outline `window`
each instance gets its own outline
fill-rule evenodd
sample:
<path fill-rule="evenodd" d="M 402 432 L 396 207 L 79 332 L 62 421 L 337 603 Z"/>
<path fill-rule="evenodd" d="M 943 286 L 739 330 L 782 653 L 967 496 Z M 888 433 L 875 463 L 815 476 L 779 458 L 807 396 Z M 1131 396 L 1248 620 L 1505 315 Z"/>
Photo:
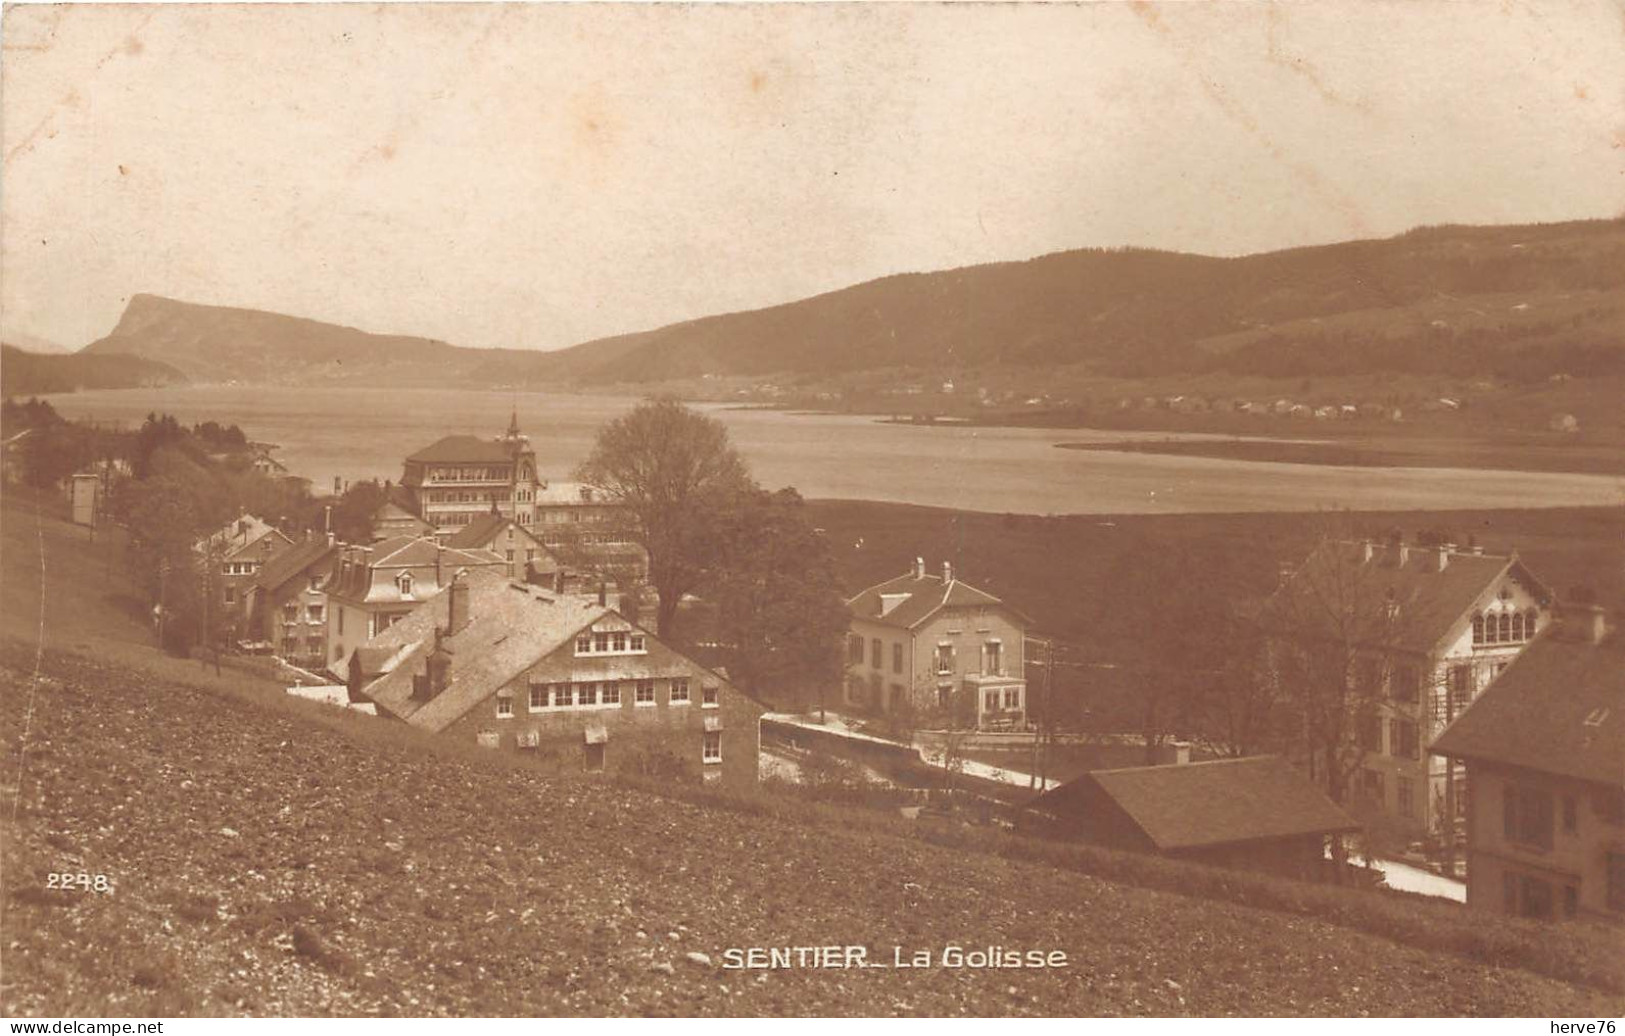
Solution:
<path fill-rule="evenodd" d="M 1511 617 L 1511 639 L 1514 641 L 1521 641 L 1525 639 L 1524 634 L 1524 618 L 1522 613 L 1513 613 Z"/>
<path fill-rule="evenodd" d="M 719 706 L 719 687 L 716 685 L 702 685 L 702 707 L 713 708 Z"/>
<path fill-rule="evenodd" d="M 1389 719 L 1389 754 L 1395 758 L 1421 759 L 1417 725 L 1413 720 Z"/>
<path fill-rule="evenodd" d="M 1499 634 L 1499 641 L 1503 643 L 1512 641 L 1511 630 L 1511 616 L 1508 612 L 1503 612 L 1498 616 Z"/>
<path fill-rule="evenodd" d="M 1403 703 L 1416 703 L 1419 699 L 1419 685 L 1417 668 L 1410 666 L 1399 666 L 1394 672 L 1390 682 L 1390 688 L 1391 694 L 1395 701 Z"/>
<path fill-rule="evenodd" d="M 1525 613 L 1524 632 L 1526 638 L 1532 638 L 1536 635 L 1538 624 L 1538 611 L 1534 609 L 1530 609 Z"/>
<path fill-rule="evenodd" d="M 290 602 L 283 605 L 282 610 L 284 621 L 291 622 L 297 620 L 297 604 Z"/>
<path fill-rule="evenodd" d="M 1359 747 L 1368 752 L 1379 753 L 1383 750 L 1382 727 L 1381 717 L 1373 713 L 1361 715 L 1358 720 Z"/>
<path fill-rule="evenodd" d="M 544 684 L 531 683 L 528 689 L 528 707 L 530 711 L 537 711 L 546 707 L 547 701 L 547 692 Z"/>
<path fill-rule="evenodd" d="M 325 613 L 325 607 L 321 604 L 310 604 L 307 608 L 307 617 L 310 622 L 319 622 L 323 621 Z"/>
<path fill-rule="evenodd" d="M 984 670 L 987 674 L 996 675 L 1002 675 L 1002 644 L 996 640 L 990 640 L 984 646 Z"/>
<path fill-rule="evenodd" d="M 621 700 L 619 683 L 612 681 L 602 683 L 602 704 L 609 705 L 619 705 Z"/>
<path fill-rule="evenodd" d="M 411 596 L 413 592 L 413 578 L 410 572 L 401 572 L 395 580 L 399 593 L 403 596 Z"/>
<path fill-rule="evenodd" d="M 633 652 L 646 652 L 646 639 L 644 634 L 638 633 L 632 633 L 629 637 L 629 650 Z"/>
<path fill-rule="evenodd" d="M 1553 841 L 1553 797 L 1549 791 L 1509 783 L 1503 786 L 1503 833 L 1507 840 L 1536 849 L 1551 849 Z"/>
<path fill-rule="evenodd" d="M 655 701 L 655 686 L 653 680 L 639 680 L 636 687 L 636 705 L 653 705 Z"/>
<path fill-rule="evenodd" d="M 935 670 L 938 675 L 948 675 L 953 672 L 954 654 L 953 646 L 949 644 L 939 644 L 936 649 L 935 660 Z"/>
<path fill-rule="evenodd" d="M 722 757 L 721 752 L 721 731 L 705 731 L 703 735 L 702 754 L 702 761 L 707 764 L 720 762 Z"/>
<path fill-rule="evenodd" d="M 880 638 L 873 638 L 871 641 L 871 651 L 870 662 L 872 667 L 878 669 L 883 666 L 882 654 L 883 647 Z"/>
<path fill-rule="evenodd" d="M 337 614 L 337 633 L 343 634 L 344 630 L 344 613 L 342 609 Z"/>
<path fill-rule="evenodd" d="M 609 650 L 610 636 L 608 632 L 601 632 L 595 631 L 592 635 L 592 651 L 596 653 L 604 653 Z"/>
<path fill-rule="evenodd" d="M 627 634 L 624 631 L 611 633 L 611 650 L 615 652 L 625 652 L 627 648 Z"/>
<path fill-rule="evenodd" d="M 687 704 L 690 700 L 688 679 L 684 678 L 673 678 L 670 683 L 669 702 L 673 704 Z"/>
<path fill-rule="evenodd" d="M 592 649 L 592 639 L 590 634 L 582 633 L 576 638 L 576 654 L 580 655 L 590 653 Z"/>
<path fill-rule="evenodd" d="M 590 682 L 579 685 L 577 692 L 577 705 L 590 706 L 597 704 L 599 688 L 599 683 Z"/>
<path fill-rule="evenodd" d="M 573 696 L 574 688 L 572 684 L 560 683 L 553 686 L 553 703 L 555 707 L 569 707 L 573 705 Z"/>
<path fill-rule="evenodd" d="M 986 690 L 984 697 L 984 712 L 995 712 L 999 710 L 999 693 L 997 689 Z"/>
<path fill-rule="evenodd" d="M 1576 834 L 1578 818 L 1577 802 L 1574 795 L 1565 795 L 1562 799 L 1562 818 L 1564 831 L 1568 834 Z"/>
<path fill-rule="evenodd" d="M 1484 617 L 1481 613 L 1475 613 L 1472 618 L 1472 643 L 1476 646 L 1481 645 L 1485 643 L 1486 630 L 1486 625 Z"/>
<path fill-rule="evenodd" d="M 499 718 L 510 718 L 514 715 L 513 708 L 513 701 L 511 695 L 504 693 L 500 693 L 497 698 L 496 703 L 496 713 Z"/>
<path fill-rule="evenodd" d="M 1004 708 L 1011 710 L 1015 710 L 1020 708 L 1021 691 L 1019 687 L 1006 687 L 1003 693 L 1003 700 Z"/>
<path fill-rule="evenodd" d="M 1414 784 L 1412 779 L 1401 776 L 1396 779 L 1397 810 L 1400 816 L 1406 818 L 1411 818 L 1415 817 Z"/>
<path fill-rule="evenodd" d="M 1450 666 L 1447 676 L 1447 720 L 1452 719 L 1464 709 L 1471 700 L 1472 679 L 1472 668 L 1470 664 L 1458 664 Z"/>
<path fill-rule="evenodd" d="M 224 599 L 227 604 L 231 604 L 235 602 L 236 598 L 236 591 L 235 587 L 227 586 L 224 591 Z"/>
<path fill-rule="evenodd" d="M 1386 804 L 1384 773 L 1373 770 L 1362 770 L 1363 780 L 1363 790 L 1367 797 L 1379 805 Z"/>
<path fill-rule="evenodd" d="M 892 669 L 893 673 L 903 673 L 903 646 L 901 642 L 897 642 L 892 645 Z"/>

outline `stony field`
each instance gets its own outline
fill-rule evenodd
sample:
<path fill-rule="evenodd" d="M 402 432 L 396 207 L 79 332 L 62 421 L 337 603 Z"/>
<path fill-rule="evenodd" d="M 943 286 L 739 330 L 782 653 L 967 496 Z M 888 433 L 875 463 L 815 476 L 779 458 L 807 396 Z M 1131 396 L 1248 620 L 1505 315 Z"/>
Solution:
<path fill-rule="evenodd" d="M 1252 1014 L 1617 1016 L 1621 998 L 1529 974 L 1411 948 L 1318 921 L 1109 883 L 1083 875 L 826 825 L 807 826 L 671 799 L 601 781 L 550 780 L 496 760 L 454 757 L 361 718 L 324 717 L 302 703 L 264 702 L 82 656 L 46 651 L 37 675 L 35 645 L 11 638 L 0 649 L 5 739 L 0 782 L 4 810 L 1 1010 L 8 1016 L 233 1014 L 256 1015 Z M 861 944 L 888 961 L 894 945 L 938 951 L 949 944 L 1066 950 L 1073 964 L 1064 970 L 723 970 L 725 948 Z M 108 875 L 111 893 L 48 890 L 51 871 Z"/>

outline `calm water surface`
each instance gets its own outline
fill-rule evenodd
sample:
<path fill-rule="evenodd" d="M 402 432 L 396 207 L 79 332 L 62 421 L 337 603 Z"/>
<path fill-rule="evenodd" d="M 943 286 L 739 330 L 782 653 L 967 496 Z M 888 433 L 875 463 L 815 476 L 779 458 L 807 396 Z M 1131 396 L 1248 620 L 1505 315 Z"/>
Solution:
<path fill-rule="evenodd" d="M 806 497 L 867 499 L 993 512 L 1046 513 L 1180 513 L 1313 510 L 1469 509 L 1625 504 L 1625 479 L 1617 476 L 1452 469 L 1338 467 L 1054 448 L 1060 441 L 1124 441 L 1170 438 L 1164 433 L 891 425 L 858 416 L 715 408 L 764 486 L 795 485 Z M 326 488 L 337 478 L 399 478 L 404 456 L 446 434 L 498 435 L 514 407 L 535 448 L 544 477 L 565 478 L 588 451 L 598 426 L 636 404 L 634 398 L 468 390 L 245 387 L 212 386 L 87 392 L 49 397 L 62 414 L 137 425 L 149 411 L 168 412 L 189 423 L 211 420 L 239 424 L 250 438 L 282 444 L 277 455 L 292 471 Z"/>

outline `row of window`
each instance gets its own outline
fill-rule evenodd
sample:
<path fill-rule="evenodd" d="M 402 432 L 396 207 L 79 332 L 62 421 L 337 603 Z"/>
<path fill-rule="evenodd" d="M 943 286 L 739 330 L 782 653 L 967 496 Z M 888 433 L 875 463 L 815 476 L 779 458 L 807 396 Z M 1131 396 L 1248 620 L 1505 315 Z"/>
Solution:
<path fill-rule="evenodd" d="M 513 473 L 511 466 L 477 467 L 431 468 L 427 476 L 429 482 L 474 481 L 508 481 Z"/>
<path fill-rule="evenodd" d="M 494 500 L 506 503 L 511 500 L 511 490 L 463 490 L 423 491 L 424 503 L 431 504 L 462 503 L 479 503 Z"/>
<path fill-rule="evenodd" d="M 325 614 L 325 605 L 313 603 L 307 606 L 305 610 L 305 617 L 307 621 L 316 622 L 324 622 Z M 291 623 L 299 620 L 299 606 L 295 601 L 283 604 L 282 611 L 283 621 Z"/>
<path fill-rule="evenodd" d="M 706 764 L 716 764 L 722 762 L 722 735 L 720 731 L 705 731 L 702 736 L 701 747 L 701 763 Z M 584 745 L 584 768 L 590 771 L 602 771 L 605 767 L 607 744 L 601 742 Z M 521 749 L 535 750 L 540 748 L 542 739 L 538 730 L 518 731 L 515 736 L 516 746 Z M 477 742 L 483 747 L 494 748 L 500 747 L 501 735 L 499 731 L 489 729 L 478 732 Z"/>
<path fill-rule="evenodd" d="M 1400 776 L 1396 778 L 1396 810 L 1399 816 L 1413 819 L 1416 815 L 1415 781 L 1412 777 Z M 1386 787 L 1385 776 L 1382 772 L 1374 770 L 1363 770 L 1364 785 L 1363 792 L 1370 799 L 1386 807 Z"/>
<path fill-rule="evenodd" d="M 575 652 L 577 656 L 611 654 L 646 653 L 646 636 L 641 633 L 625 631 L 594 631 L 580 634 L 576 637 Z"/>
<path fill-rule="evenodd" d="M 1501 612 L 1497 614 L 1476 613 L 1472 620 L 1472 644 L 1478 646 L 1506 643 L 1519 643 L 1534 637 L 1538 629 L 1539 613 L 1534 608 L 1523 612 Z"/>
<path fill-rule="evenodd" d="M 623 704 L 623 693 L 630 693 L 636 706 L 653 706 L 657 704 L 655 680 L 556 683 L 531 682 L 527 688 L 527 709 L 533 713 L 553 709 L 567 709 L 617 707 Z M 690 682 L 685 676 L 667 681 L 667 705 L 686 705 L 692 702 Z M 514 716 L 514 702 L 512 692 L 505 690 L 497 692 L 496 715 L 502 719 Z M 715 685 L 703 685 L 701 691 L 701 705 L 705 708 L 717 708 L 720 703 L 720 689 Z"/>
<path fill-rule="evenodd" d="M 981 647 L 981 673 L 993 675 L 1003 675 L 1002 642 L 988 639 Z M 933 655 L 932 666 L 935 675 L 950 675 L 955 672 L 955 646 L 951 644 L 938 644 Z M 869 642 L 868 662 L 872 669 L 884 670 L 884 642 L 879 638 L 871 638 Z M 852 633 L 849 637 L 849 664 L 861 665 L 865 662 L 864 638 Z M 892 674 L 902 674 L 905 670 L 905 652 L 903 642 L 894 642 L 891 646 L 890 662 Z"/>
<path fill-rule="evenodd" d="M 223 563 L 223 574 L 230 576 L 245 575 L 250 575 L 257 571 L 260 563 L 256 561 L 235 561 Z"/>
<path fill-rule="evenodd" d="M 1021 706 L 1021 687 L 1007 687 L 1002 689 L 1002 709 L 1007 711 L 1020 710 Z M 989 689 L 984 692 L 983 712 L 995 712 L 1001 710 L 1001 689 Z"/>

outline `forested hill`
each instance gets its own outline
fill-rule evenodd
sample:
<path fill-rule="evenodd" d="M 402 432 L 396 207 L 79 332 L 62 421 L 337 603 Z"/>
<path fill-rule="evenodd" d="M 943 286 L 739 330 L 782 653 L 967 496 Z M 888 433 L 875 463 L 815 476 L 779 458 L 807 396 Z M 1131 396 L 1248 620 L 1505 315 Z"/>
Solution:
<path fill-rule="evenodd" d="M 590 342 L 558 354 L 564 372 L 585 381 L 653 380 L 707 373 L 838 372 L 888 367 L 973 368 L 994 365 L 1092 365 L 1109 374 L 1154 375 L 1209 369 L 1280 376 L 1360 370 L 1483 370 L 1486 352 L 1516 369 L 1559 367 L 1572 374 L 1619 369 L 1625 356 L 1625 220 L 1535 226 L 1429 228 L 1385 240 L 1351 242 L 1226 259 L 1144 250 L 1075 250 L 1025 261 L 890 277 L 776 307 L 691 321 L 648 332 Z"/>
<path fill-rule="evenodd" d="M 197 305 L 149 295 L 135 295 L 113 332 L 85 348 L 89 354 L 132 354 L 169 364 L 195 381 L 214 381 L 565 386 L 662 381 L 702 376 L 833 375 L 898 368 L 945 372 L 1000 366 L 1040 370 L 1060 366 L 1135 377 L 1217 371 L 1278 377 L 1377 372 L 1494 375 L 1521 379 L 1625 373 L 1625 219 L 1532 226 L 1423 228 L 1386 240 L 1347 242 L 1228 259 L 1138 249 L 1070 251 L 1024 261 L 888 277 L 771 308 L 697 319 L 654 330 L 597 340 L 556 352 L 466 349 L 424 338 L 384 335 L 257 310 Z"/>

